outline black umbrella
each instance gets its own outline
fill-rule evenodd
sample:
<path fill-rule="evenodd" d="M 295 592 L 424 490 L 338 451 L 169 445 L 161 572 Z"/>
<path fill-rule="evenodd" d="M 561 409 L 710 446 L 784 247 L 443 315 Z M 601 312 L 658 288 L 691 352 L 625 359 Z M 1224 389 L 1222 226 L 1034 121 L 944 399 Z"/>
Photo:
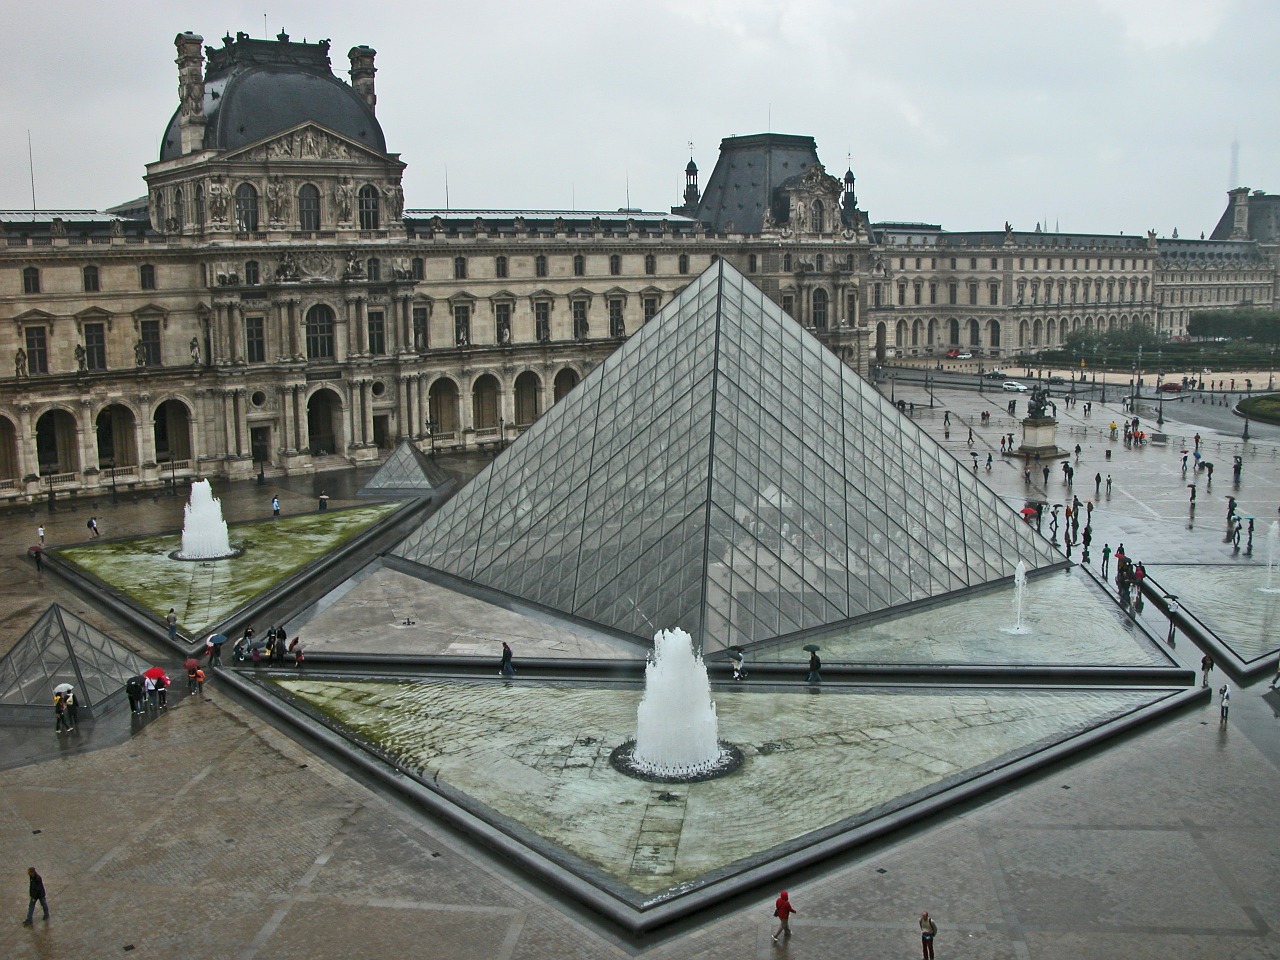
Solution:
<path fill-rule="evenodd" d="M 731 645 L 728 649 L 733 652 L 744 652 L 744 648 L 739 645 Z"/>
<path fill-rule="evenodd" d="M 820 650 L 820 646 L 816 644 L 806 644 L 802 649 L 809 652 L 817 652 Z"/>

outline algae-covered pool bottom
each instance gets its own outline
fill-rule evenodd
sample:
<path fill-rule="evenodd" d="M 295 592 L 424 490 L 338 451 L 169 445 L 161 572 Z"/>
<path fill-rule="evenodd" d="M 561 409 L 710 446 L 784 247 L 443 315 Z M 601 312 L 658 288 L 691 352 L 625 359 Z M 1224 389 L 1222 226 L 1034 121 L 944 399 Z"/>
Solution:
<path fill-rule="evenodd" d="M 393 681 L 294 679 L 273 681 L 279 688 L 395 759 L 405 769 L 467 795 L 491 813 L 551 842 L 592 873 L 601 873 L 645 902 L 661 898 L 665 891 L 722 876 L 749 858 L 779 855 L 817 832 L 855 825 L 1166 697 L 1168 690 L 999 690 L 827 688 L 820 693 L 759 688 L 741 692 L 715 691 L 721 737 L 741 747 L 746 759 L 737 773 L 711 782 L 679 785 L 646 783 L 621 775 L 608 763 L 611 750 L 632 735 L 641 689 L 574 683 L 429 680 Z"/>

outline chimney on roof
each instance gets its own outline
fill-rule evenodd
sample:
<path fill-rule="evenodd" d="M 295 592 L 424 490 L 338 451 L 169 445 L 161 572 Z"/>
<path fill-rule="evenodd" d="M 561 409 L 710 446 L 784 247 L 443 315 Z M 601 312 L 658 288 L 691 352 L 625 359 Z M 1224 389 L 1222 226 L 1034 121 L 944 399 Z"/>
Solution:
<path fill-rule="evenodd" d="M 350 75 L 353 88 L 360 94 L 372 112 L 376 105 L 375 80 L 376 69 L 374 65 L 376 50 L 366 45 L 352 47 L 348 54 L 351 65 Z"/>
<path fill-rule="evenodd" d="M 1233 206 L 1234 221 L 1230 239 L 1235 240 L 1245 240 L 1249 239 L 1248 222 L 1248 205 L 1250 189 L 1246 187 L 1238 187 L 1228 192 Z"/>
<path fill-rule="evenodd" d="M 188 31 L 177 35 L 174 42 L 178 53 L 176 63 L 178 67 L 180 102 L 179 117 L 180 147 L 181 153 L 186 154 L 203 149 L 207 118 L 204 112 L 204 96 L 202 36 Z"/>

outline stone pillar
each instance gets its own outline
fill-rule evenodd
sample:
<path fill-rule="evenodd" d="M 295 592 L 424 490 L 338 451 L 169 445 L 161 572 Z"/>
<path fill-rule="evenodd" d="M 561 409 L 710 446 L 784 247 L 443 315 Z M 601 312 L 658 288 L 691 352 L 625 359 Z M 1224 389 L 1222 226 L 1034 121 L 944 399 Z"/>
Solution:
<path fill-rule="evenodd" d="M 412 300 L 408 294 L 399 298 L 397 302 L 400 310 L 399 321 L 399 336 L 398 345 L 400 353 L 412 353 L 414 348 L 412 326 Z"/>
<path fill-rule="evenodd" d="M 1230 240 L 1245 240 L 1249 239 L 1248 224 L 1248 211 L 1249 187 L 1238 187 L 1229 191 L 1233 209 L 1233 225 Z"/>
<path fill-rule="evenodd" d="M 369 354 L 368 335 L 367 302 L 366 298 L 358 298 L 355 303 L 355 335 L 354 342 L 356 355 L 365 356 Z"/>
<path fill-rule="evenodd" d="M 92 400 L 87 397 L 82 397 L 77 413 L 77 435 L 78 457 L 81 473 L 90 467 L 97 468 L 98 464 L 96 445 L 96 429 L 92 415 Z M 38 473 L 38 453 L 35 449 L 35 438 L 33 428 L 30 432 L 37 468 L 28 472 Z"/>
<path fill-rule="evenodd" d="M 245 386 L 236 389 L 235 395 L 237 411 L 237 453 L 239 457 L 246 458 L 251 456 L 247 418 L 248 402 L 248 390 Z"/>
<path fill-rule="evenodd" d="M 367 446 L 372 444 L 373 432 L 373 411 L 372 380 L 365 379 L 361 385 L 363 422 L 362 423 L 362 443 Z"/>
<path fill-rule="evenodd" d="M 310 447 L 306 389 L 305 386 L 298 386 L 294 388 L 295 422 L 297 441 L 296 445 L 299 452 L 309 453 Z"/>
<path fill-rule="evenodd" d="M 144 393 L 138 397 L 139 408 L 141 413 L 140 422 L 135 425 L 136 435 L 136 447 L 139 452 L 139 464 L 156 463 L 156 454 L 153 417 L 152 398 L 150 394 Z"/>
<path fill-rule="evenodd" d="M 233 364 L 242 364 L 245 358 L 244 347 L 244 319 L 243 304 L 239 301 L 234 301 L 228 307 L 227 327 L 228 333 L 228 345 L 227 354 L 229 362 Z"/>
<path fill-rule="evenodd" d="M 236 436 L 237 420 L 235 408 L 235 389 L 224 389 L 221 394 L 222 402 L 222 424 L 224 436 L 224 441 L 222 447 L 222 456 L 226 459 L 231 459 L 237 456 L 237 447 Z"/>
<path fill-rule="evenodd" d="M 285 456 L 291 455 L 297 449 L 293 446 L 294 436 L 294 411 L 292 395 L 294 388 L 288 385 L 278 387 L 278 401 L 281 413 L 280 430 L 280 448 Z"/>
<path fill-rule="evenodd" d="M 351 85 L 367 104 L 371 112 L 375 111 L 376 104 L 375 81 L 376 68 L 375 64 L 376 50 L 366 45 L 359 45 L 350 49 L 348 55 L 351 66 L 350 73 Z"/>
<path fill-rule="evenodd" d="M 411 407 L 411 395 L 412 377 L 405 375 L 396 377 L 397 387 L 397 440 L 409 439 L 412 435 L 410 411 Z"/>
<path fill-rule="evenodd" d="M 185 32 L 177 35 L 174 42 L 178 53 L 176 62 L 178 66 L 180 99 L 179 118 L 180 148 L 183 155 L 203 149 L 207 118 L 204 112 L 203 58 L 202 49 L 203 37 L 193 33 Z"/>
<path fill-rule="evenodd" d="M 190 429 L 191 433 L 191 461 L 193 469 L 198 470 L 198 465 L 209 445 L 206 441 L 206 413 L 208 390 L 201 388 L 195 391 L 194 411 L 191 417 Z"/>
<path fill-rule="evenodd" d="M 290 357 L 295 360 L 301 360 L 303 356 L 300 340 L 301 334 L 301 319 L 299 315 L 300 300 L 290 299 L 286 303 L 287 340 Z"/>
<path fill-rule="evenodd" d="M 213 305 L 213 312 L 209 345 L 210 352 L 209 363 L 221 365 L 227 363 L 224 343 L 225 339 L 225 311 L 226 305 L 225 301 L 214 300 Z"/>
<path fill-rule="evenodd" d="M 17 435 L 19 477 L 25 477 L 31 475 L 38 475 L 38 458 L 36 448 L 34 426 L 29 402 L 18 404 L 19 420 Z"/>

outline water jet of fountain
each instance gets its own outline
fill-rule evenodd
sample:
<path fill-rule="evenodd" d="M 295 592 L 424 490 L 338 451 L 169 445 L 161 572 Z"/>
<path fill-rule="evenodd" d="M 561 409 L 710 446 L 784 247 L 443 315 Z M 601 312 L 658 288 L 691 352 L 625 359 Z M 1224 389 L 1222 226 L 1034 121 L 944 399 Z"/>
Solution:
<path fill-rule="evenodd" d="M 219 498 L 214 498 L 209 480 L 200 480 L 192 483 L 189 503 L 184 507 L 184 522 L 182 536 L 182 548 L 176 555 L 179 559 L 188 560 L 216 559 L 232 556 L 237 552 L 230 545 L 228 527 L 223 517 Z"/>
<path fill-rule="evenodd" d="M 1267 554 L 1267 578 L 1266 585 L 1263 589 L 1267 592 L 1278 592 L 1274 585 L 1274 574 L 1275 568 L 1280 559 L 1280 521 L 1273 521 L 1268 529 L 1267 540 L 1268 545 Z"/>
<path fill-rule="evenodd" d="M 1023 608 L 1027 576 L 1027 567 L 1024 561 L 1019 560 L 1014 571 L 1014 595 L 1013 602 L 1015 613 L 1015 626 L 1003 629 L 1005 632 L 1017 635 L 1024 635 L 1030 633 L 1030 629 L 1023 625 Z"/>
<path fill-rule="evenodd" d="M 694 652 L 690 635 L 678 628 L 656 633 L 653 657 L 647 662 L 645 694 L 638 708 L 636 740 L 632 756 L 635 767 L 642 772 L 663 777 L 691 776 L 707 772 L 715 766 L 722 753 L 718 740 L 718 720 L 705 663 L 700 655 Z"/>

